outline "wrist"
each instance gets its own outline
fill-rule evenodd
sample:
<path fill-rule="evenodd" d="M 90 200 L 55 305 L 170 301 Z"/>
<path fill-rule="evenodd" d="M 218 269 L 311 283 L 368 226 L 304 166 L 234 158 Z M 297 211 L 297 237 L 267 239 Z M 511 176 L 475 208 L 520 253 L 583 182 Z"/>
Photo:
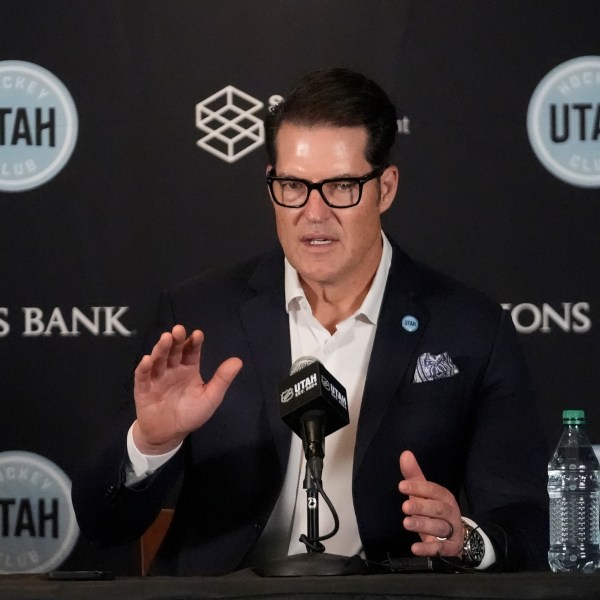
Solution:
<path fill-rule="evenodd" d="M 178 438 L 157 442 L 149 441 L 140 429 L 137 419 L 132 426 L 132 440 L 136 448 L 141 454 L 149 456 L 155 456 L 167 454 L 171 452 L 180 446 L 183 440 Z"/>
<path fill-rule="evenodd" d="M 479 570 L 484 570 L 494 564 L 496 560 L 495 551 L 491 541 L 482 529 L 473 521 L 465 517 L 461 517 L 463 528 L 463 548 L 462 559 L 466 566 Z"/>

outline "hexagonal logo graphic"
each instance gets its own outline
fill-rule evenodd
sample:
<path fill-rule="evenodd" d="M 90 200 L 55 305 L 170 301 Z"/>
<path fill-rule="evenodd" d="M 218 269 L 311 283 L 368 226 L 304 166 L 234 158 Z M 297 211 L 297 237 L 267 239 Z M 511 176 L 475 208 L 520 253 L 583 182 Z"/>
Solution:
<path fill-rule="evenodd" d="M 229 163 L 233 163 L 264 143 L 264 125 L 262 120 L 255 115 L 263 107 L 263 103 L 233 86 L 229 85 L 202 101 L 196 105 L 196 127 L 206 134 L 197 141 L 198 146 L 217 157 Z"/>

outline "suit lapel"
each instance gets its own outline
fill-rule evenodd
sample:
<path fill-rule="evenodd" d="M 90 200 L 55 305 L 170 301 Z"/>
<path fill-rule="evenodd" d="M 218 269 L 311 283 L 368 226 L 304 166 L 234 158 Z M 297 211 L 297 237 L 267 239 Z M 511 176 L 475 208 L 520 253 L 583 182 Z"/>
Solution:
<path fill-rule="evenodd" d="M 407 374 L 407 368 L 411 363 L 421 337 L 426 328 L 429 317 L 427 310 L 419 304 L 416 298 L 421 289 L 421 282 L 415 271 L 413 262 L 392 241 L 393 255 L 377 325 L 377 329 L 368 369 L 358 425 L 354 462 L 354 472 L 360 467 L 366 451 L 378 428 L 391 402 L 395 400 L 395 394 Z M 413 331 L 403 325 L 403 317 L 415 317 L 419 326 Z"/>
<path fill-rule="evenodd" d="M 282 479 L 286 474 L 291 436 L 289 428 L 282 422 L 277 395 L 277 383 L 289 373 L 291 357 L 288 316 L 285 307 L 284 276 L 284 261 L 282 251 L 269 254 L 262 260 L 249 280 L 250 286 L 255 295 L 240 305 L 240 317 L 245 331 L 253 362 L 260 380 L 267 416 L 279 457 Z"/>

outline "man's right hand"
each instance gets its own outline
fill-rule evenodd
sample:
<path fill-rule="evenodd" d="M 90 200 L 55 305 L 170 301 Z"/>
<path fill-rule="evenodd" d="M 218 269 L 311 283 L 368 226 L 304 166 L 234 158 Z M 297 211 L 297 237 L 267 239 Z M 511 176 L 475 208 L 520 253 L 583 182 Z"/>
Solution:
<path fill-rule="evenodd" d="M 200 376 L 200 366 L 201 348 L 204 337 L 200 330 L 194 330 L 187 339 L 185 328 L 176 324 L 170 333 L 163 333 L 150 354 L 143 357 L 135 370 L 134 390 L 137 418 L 133 430 L 133 438 L 138 451 L 148 455 L 164 454 L 177 447 L 189 433 L 197 429 L 209 420 L 220 404 L 229 386 L 242 367 L 242 360 L 234 357 L 225 360 L 218 368 L 210 381 L 205 383 Z"/>

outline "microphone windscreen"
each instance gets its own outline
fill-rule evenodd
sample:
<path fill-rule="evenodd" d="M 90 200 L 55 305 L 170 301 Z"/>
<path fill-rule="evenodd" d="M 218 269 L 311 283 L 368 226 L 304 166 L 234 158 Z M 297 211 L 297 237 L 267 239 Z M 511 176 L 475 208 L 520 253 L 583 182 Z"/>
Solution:
<path fill-rule="evenodd" d="M 290 371 L 290 375 L 294 374 L 305 367 L 317 361 L 316 357 L 308 356 L 303 356 L 296 359 L 292 365 Z"/>

